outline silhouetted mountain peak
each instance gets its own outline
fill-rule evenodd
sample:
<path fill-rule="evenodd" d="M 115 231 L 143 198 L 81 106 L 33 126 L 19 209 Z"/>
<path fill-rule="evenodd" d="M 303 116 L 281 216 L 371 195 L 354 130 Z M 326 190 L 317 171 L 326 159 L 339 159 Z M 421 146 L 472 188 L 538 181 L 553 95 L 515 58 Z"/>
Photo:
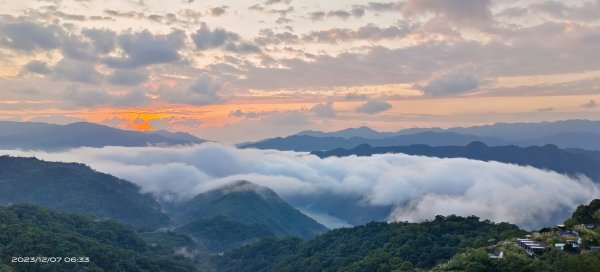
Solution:
<path fill-rule="evenodd" d="M 356 150 L 367 150 L 372 148 L 372 146 L 368 144 L 362 144 L 358 145 L 355 149 Z"/>
<path fill-rule="evenodd" d="M 547 145 L 543 145 L 542 148 L 552 150 L 557 150 L 557 151 L 561 149 L 556 145 L 554 144 L 545 144 Z"/>
<path fill-rule="evenodd" d="M 488 148 L 488 145 L 480 141 L 474 141 L 470 143 L 466 146 L 466 148 L 471 149 L 483 149 Z"/>
<path fill-rule="evenodd" d="M 255 193 L 267 200 L 270 199 L 278 198 L 277 194 L 268 187 L 258 185 L 254 183 L 244 180 L 237 180 L 239 181 L 234 181 L 225 185 L 212 190 L 210 190 L 214 192 L 218 191 L 220 193 L 224 195 L 228 195 L 242 193 Z"/>
<path fill-rule="evenodd" d="M 314 130 L 303 131 L 291 136 L 300 136 L 323 137 L 339 137 L 348 139 L 357 137 L 371 139 L 387 137 L 393 136 L 395 134 L 391 132 L 379 132 L 370 128 L 366 126 L 361 126 L 354 128 L 348 128 L 337 131 L 332 132 L 312 131 Z"/>
<path fill-rule="evenodd" d="M 356 128 L 352 128 L 344 129 L 337 132 L 371 132 L 376 133 L 379 131 L 376 131 L 370 128 L 370 127 L 365 126 L 361 126 Z"/>

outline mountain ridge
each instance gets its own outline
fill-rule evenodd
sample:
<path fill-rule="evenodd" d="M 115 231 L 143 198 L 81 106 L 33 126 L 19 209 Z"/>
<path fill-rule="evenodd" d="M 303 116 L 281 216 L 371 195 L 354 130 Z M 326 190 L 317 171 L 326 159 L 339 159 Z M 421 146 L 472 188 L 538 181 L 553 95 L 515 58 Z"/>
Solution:
<path fill-rule="evenodd" d="M 545 137 L 566 132 L 576 132 L 600 134 L 600 121 L 596 121 L 583 119 L 571 119 L 567 120 L 534 122 L 528 122 L 506 123 L 502 122 L 486 125 L 479 125 L 463 127 L 452 127 L 444 129 L 437 127 L 419 127 L 402 129 L 395 131 L 389 131 L 381 132 L 366 126 L 352 128 L 348 128 L 336 131 L 328 132 L 309 130 L 300 132 L 293 135 L 305 135 L 319 137 L 338 137 L 347 138 L 358 137 L 375 139 L 391 137 L 399 135 L 414 134 L 428 131 L 435 132 L 452 132 L 460 134 L 467 134 L 477 136 L 493 136 L 504 139 L 508 141 L 522 141 Z M 526 136 L 514 136 L 517 132 L 521 135 L 528 135 Z M 371 134 L 371 138 L 366 136 Z"/>
<path fill-rule="evenodd" d="M 446 129 L 436 128 L 415 128 L 405 129 L 394 132 L 379 132 L 365 126 L 354 128 L 349 128 L 332 132 L 310 131 L 304 131 L 285 137 L 278 137 L 265 139 L 258 141 L 239 144 L 238 147 L 245 148 L 272 149 L 288 151 L 290 150 L 308 152 L 330 150 L 338 148 L 350 149 L 362 144 L 368 144 L 372 146 L 394 146 L 418 144 L 424 144 L 432 146 L 459 145 L 465 145 L 474 141 L 479 141 L 491 146 L 512 145 L 525 146 L 554 144 L 561 148 L 576 148 L 590 150 L 600 150 L 600 125 L 600 121 L 595 121 L 574 119 L 561 121 L 534 123 L 499 123 L 492 125 L 450 128 Z"/>
<path fill-rule="evenodd" d="M 327 150 L 338 148 L 352 148 L 362 144 L 368 144 L 374 146 L 387 146 L 425 143 L 438 146 L 449 145 L 465 145 L 474 141 L 481 141 L 491 145 L 503 145 L 507 143 L 502 140 L 492 137 L 481 137 L 469 135 L 465 135 L 449 132 L 423 132 L 418 134 L 400 135 L 388 138 L 370 139 L 355 137 L 347 139 L 340 137 L 317 137 L 305 135 L 294 135 L 283 138 L 279 137 L 242 145 L 238 147 L 243 148 L 274 149 L 285 151 L 298 151 L 307 152 Z"/>
<path fill-rule="evenodd" d="M 49 162 L 31 158 L 0 156 L 0 204 L 5 205 L 23 203 L 37 205 L 57 211 L 86 214 L 92 215 L 102 219 L 110 218 L 123 223 L 139 227 L 152 228 L 162 227 L 169 224 L 169 218 L 161 212 L 160 204 L 151 196 L 140 192 L 137 185 L 110 175 L 98 172 L 83 164 L 73 163 Z"/>
<path fill-rule="evenodd" d="M 9 149 L 27 149 L 58 150 L 71 148 L 84 147 L 125 146 L 172 145 L 198 144 L 206 141 L 189 134 L 181 132 L 155 131 L 139 131 L 125 130 L 94 123 L 84 122 L 80 122 L 63 125 L 57 125 L 42 123 L 14 122 L 4 121 L 0 121 L 0 148 Z"/>

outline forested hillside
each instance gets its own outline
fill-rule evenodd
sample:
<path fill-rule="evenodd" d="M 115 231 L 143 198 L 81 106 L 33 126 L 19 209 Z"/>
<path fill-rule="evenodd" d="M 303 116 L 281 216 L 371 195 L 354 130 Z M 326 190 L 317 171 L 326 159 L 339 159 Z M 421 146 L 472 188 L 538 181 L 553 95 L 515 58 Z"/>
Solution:
<path fill-rule="evenodd" d="M 291 238 L 277 239 L 266 239 L 227 253 L 222 257 L 215 257 L 214 260 L 218 265 L 220 271 L 390 271 L 400 268 L 431 268 L 441 262 L 448 260 L 457 253 L 468 248 L 479 247 L 495 243 L 497 241 L 522 235 L 526 232 L 513 225 L 506 223 L 495 224 L 488 221 L 481 221 L 478 217 L 438 216 L 435 220 L 419 223 L 393 223 L 375 222 L 362 226 L 332 230 L 309 241 Z"/>
<path fill-rule="evenodd" d="M 109 272 L 124 271 L 196 271 L 194 267 L 183 258 L 170 255 L 161 255 L 156 253 L 154 249 L 141 239 L 132 228 L 121 225 L 113 221 L 99 221 L 90 217 L 60 213 L 29 205 L 15 205 L 0 208 L 0 271 L 21 271 L 25 272 L 40 271 L 104 271 Z M 13 257 L 58 257 L 63 259 L 55 262 L 12 262 Z M 71 257 L 77 257 L 74 263 Z"/>
<path fill-rule="evenodd" d="M 107 218 L 116 220 L 120 222 L 146 228 L 156 228 L 169 225 L 169 218 L 161 212 L 161 208 L 159 204 L 152 196 L 140 193 L 139 187 L 128 181 L 117 178 L 113 176 L 95 171 L 86 165 L 75 163 L 69 163 L 49 162 L 31 158 L 0 156 L 0 205 L 25 203 L 41 206 L 52 210 L 93 215 L 99 218 Z"/>

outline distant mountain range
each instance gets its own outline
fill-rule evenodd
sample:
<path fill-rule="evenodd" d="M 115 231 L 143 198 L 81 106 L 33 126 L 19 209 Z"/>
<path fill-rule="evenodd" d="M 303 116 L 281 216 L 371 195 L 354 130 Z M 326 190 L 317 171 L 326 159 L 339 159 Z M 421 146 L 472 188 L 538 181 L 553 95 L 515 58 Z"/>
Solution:
<path fill-rule="evenodd" d="M 600 121 L 578 120 L 566 120 L 566 121 L 531 123 L 500 123 L 492 125 L 443 129 L 439 128 L 414 128 L 391 132 L 379 132 L 367 127 L 350 128 L 334 132 L 308 131 L 285 137 L 279 137 L 253 142 L 238 144 L 242 148 L 252 148 L 303 151 L 322 151 L 340 148 L 350 149 L 362 144 L 368 144 L 375 147 L 382 146 L 403 146 L 417 144 L 423 144 L 433 146 L 466 145 L 474 141 L 479 141 L 491 146 L 515 145 L 524 146 L 553 144 L 561 148 L 575 148 L 600 151 Z M 80 147 L 124 146 L 175 145 L 197 144 L 205 141 L 187 133 L 162 131 L 132 131 L 119 129 L 98 124 L 82 122 L 65 125 L 58 125 L 42 123 L 0 121 L 0 149 L 25 149 L 56 150 Z"/>
<path fill-rule="evenodd" d="M 286 137 L 271 138 L 256 142 L 240 144 L 240 148 L 252 148 L 303 151 L 322 151 L 340 148 L 353 148 L 361 144 L 367 144 L 375 147 L 386 146 L 402 146 L 418 144 L 423 144 L 431 146 L 439 146 L 456 145 L 463 146 L 475 141 L 482 142 L 490 146 L 497 146 L 510 145 L 525 146 L 553 144 L 561 148 L 575 148 L 591 150 L 600 150 L 600 121 L 578 120 L 569 120 L 565 121 L 534 123 L 516 123 L 512 124 L 500 123 L 493 125 L 443 129 L 439 128 L 417 128 L 401 130 L 396 132 L 378 132 L 367 127 L 351 128 L 333 132 L 306 131 Z"/>
<path fill-rule="evenodd" d="M 362 144 L 367 144 L 373 146 L 390 146 L 420 144 L 425 144 L 435 146 L 460 145 L 466 145 L 474 141 L 480 141 L 492 145 L 505 145 L 508 143 L 498 138 L 490 137 L 481 137 L 470 135 L 465 135 L 448 132 L 423 132 L 415 134 L 401 135 L 385 138 L 370 139 L 357 137 L 350 138 L 336 137 L 319 137 L 304 135 L 294 135 L 283 138 L 279 137 L 265 140 L 253 143 L 243 144 L 238 147 L 243 148 L 274 149 L 278 150 L 311 152 L 318 151 L 330 150 L 338 148 L 353 148 Z"/>
<path fill-rule="evenodd" d="M 495 161 L 551 170 L 560 173 L 575 176 L 579 174 L 583 174 L 595 181 L 600 183 L 600 161 L 596 153 L 583 150 L 571 149 L 560 149 L 554 145 L 522 147 L 512 145 L 510 146 L 504 146 L 490 147 L 481 142 L 473 142 L 465 146 L 450 146 L 434 147 L 426 145 L 393 146 L 385 147 L 375 147 L 365 144 L 360 145 L 352 149 L 336 149 L 328 151 L 316 151 L 311 153 L 322 158 L 326 157 L 335 156 L 339 157 L 352 155 L 363 156 L 370 156 L 374 154 L 401 153 L 411 155 L 426 156 L 444 158 L 465 158 L 486 161 Z"/>
<path fill-rule="evenodd" d="M 74 123 L 66 125 L 57 125 L 42 123 L 0 121 L 0 149 L 28 149 L 57 150 L 69 148 L 84 147 L 127 146 L 170 145 L 176 145 L 195 144 L 204 142 L 205 141 L 189 134 L 180 132 L 175 133 L 164 131 L 153 131 L 147 132 L 123 130 L 98 124 L 84 122 Z"/>
<path fill-rule="evenodd" d="M 473 135 L 483 137 L 495 137 L 503 139 L 507 141 L 520 141 L 548 137 L 559 134 L 567 133 L 595 134 L 600 135 L 600 121 L 582 120 L 569 120 L 550 122 L 528 123 L 498 123 L 489 125 L 466 127 L 457 127 L 445 129 L 435 127 L 431 128 L 413 128 L 405 129 L 394 132 L 379 132 L 365 126 L 345 129 L 333 132 L 309 131 L 304 131 L 295 135 L 302 135 L 318 137 L 335 137 L 350 138 L 357 137 L 371 139 L 387 138 L 400 135 L 415 134 L 425 132 L 451 132 L 461 134 Z"/>

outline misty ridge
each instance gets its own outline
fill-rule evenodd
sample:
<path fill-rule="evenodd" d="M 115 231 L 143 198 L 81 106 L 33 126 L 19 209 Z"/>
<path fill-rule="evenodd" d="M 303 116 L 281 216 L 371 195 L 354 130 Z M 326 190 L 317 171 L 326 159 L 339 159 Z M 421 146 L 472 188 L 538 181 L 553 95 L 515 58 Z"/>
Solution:
<path fill-rule="evenodd" d="M 397 154 L 379 154 L 368 157 L 333 157 L 322 159 L 316 156 L 303 153 L 270 150 L 240 149 L 215 143 L 204 143 L 199 145 L 184 147 L 128 147 L 76 148 L 67 152 L 1 151 L 12 156 L 31 156 L 50 161 L 81 162 L 95 169 L 138 184 L 144 193 L 150 193 L 160 200 L 177 201 L 188 200 L 199 194 L 239 180 L 245 180 L 270 188 L 296 208 L 310 215 L 325 226 L 334 227 L 363 224 L 372 221 L 421 221 L 433 218 L 437 215 L 474 215 L 497 222 L 511 222 L 528 229 L 533 229 L 561 222 L 577 205 L 588 202 L 600 193 L 598 185 L 585 176 L 571 177 L 545 170 L 495 162 L 487 162 L 459 158 L 445 159 Z"/>

